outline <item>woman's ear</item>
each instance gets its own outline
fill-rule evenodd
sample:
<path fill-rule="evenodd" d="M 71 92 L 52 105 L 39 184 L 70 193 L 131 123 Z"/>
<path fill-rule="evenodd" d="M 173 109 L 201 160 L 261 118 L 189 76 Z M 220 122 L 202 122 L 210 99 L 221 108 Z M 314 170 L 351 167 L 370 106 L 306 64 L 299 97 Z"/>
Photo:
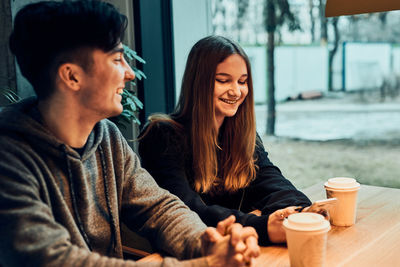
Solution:
<path fill-rule="evenodd" d="M 84 71 L 83 70 L 79 65 L 71 63 L 65 63 L 61 65 L 60 65 L 58 69 L 58 81 L 62 84 L 64 88 L 68 88 L 71 90 L 76 91 L 80 90 L 82 84 Z"/>

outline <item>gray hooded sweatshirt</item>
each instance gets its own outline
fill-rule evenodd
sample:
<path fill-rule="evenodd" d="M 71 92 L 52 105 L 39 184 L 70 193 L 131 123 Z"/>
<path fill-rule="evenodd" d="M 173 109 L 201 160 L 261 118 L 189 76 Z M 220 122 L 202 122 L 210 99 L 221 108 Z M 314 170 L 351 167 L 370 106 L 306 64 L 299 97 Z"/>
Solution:
<path fill-rule="evenodd" d="M 120 229 L 122 222 L 154 242 L 154 246 L 180 259 L 188 259 L 200 256 L 201 236 L 206 227 L 195 213 L 191 212 L 177 197 L 158 187 L 152 177 L 140 165 L 139 159 L 129 146 L 115 125 L 107 120 L 98 122 L 89 136 L 82 154 L 60 141 L 41 124 L 36 99 L 31 98 L 5 108 L 0 113 L 0 265 L 5 266 L 207 266 L 205 257 L 178 262 L 175 258 L 166 258 L 161 263 L 143 263 L 122 260 L 122 251 Z"/>

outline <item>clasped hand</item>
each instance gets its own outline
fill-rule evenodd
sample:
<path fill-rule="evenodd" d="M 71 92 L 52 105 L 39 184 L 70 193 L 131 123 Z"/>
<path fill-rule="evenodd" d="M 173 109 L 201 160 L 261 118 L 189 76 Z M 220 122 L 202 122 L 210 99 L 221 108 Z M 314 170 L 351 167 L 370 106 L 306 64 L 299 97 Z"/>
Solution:
<path fill-rule="evenodd" d="M 214 267 L 225 266 L 252 266 L 253 259 L 259 256 L 260 248 L 258 245 L 258 235 L 253 227 L 244 227 L 240 224 L 235 222 L 235 217 L 232 215 L 226 219 L 219 222 L 216 228 L 208 227 L 202 237 L 203 249 L 203 254 L 207 256 L 208 265 Z"/>

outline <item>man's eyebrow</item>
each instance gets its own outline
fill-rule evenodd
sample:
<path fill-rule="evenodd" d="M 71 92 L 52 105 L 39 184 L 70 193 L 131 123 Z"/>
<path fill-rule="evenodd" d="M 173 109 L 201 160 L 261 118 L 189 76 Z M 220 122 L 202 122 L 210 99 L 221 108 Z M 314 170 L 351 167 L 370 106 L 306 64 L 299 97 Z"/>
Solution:
<path fill-rule="evenodd" d="M 118 47 L 120 46 L 113 48 L 110 52 L 110 54 L 119 53 L 124 53 L 124 48 L 122 47 Z"/>

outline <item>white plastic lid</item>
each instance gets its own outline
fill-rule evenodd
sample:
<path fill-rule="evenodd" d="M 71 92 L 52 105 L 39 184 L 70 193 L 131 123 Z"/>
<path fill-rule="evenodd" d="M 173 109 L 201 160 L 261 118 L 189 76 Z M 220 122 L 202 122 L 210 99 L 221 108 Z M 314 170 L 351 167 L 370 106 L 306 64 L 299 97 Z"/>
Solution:
<path fill-rule="evenodd" d="M 343 190 L 356 189 L 360 187 L 360 185 L 354 178 L 340 177 L 334 177 L 336 178 L 331 178 L 324 184 L 325 186 L 326 187 L 334 189 Z"/>
<path fill-rule="evenodd" d="M 292 230 L 303 231 L 313 231 L 328 230 L 330 229 L 330 225 L 329 221 L 325 219 L 322 215 L 315 213 L 305 212 L 301 212 L 303 213 L 296 213 L 289 215 L 287 219 L 285 219 L 283 223 L 284 227 Z"/>

